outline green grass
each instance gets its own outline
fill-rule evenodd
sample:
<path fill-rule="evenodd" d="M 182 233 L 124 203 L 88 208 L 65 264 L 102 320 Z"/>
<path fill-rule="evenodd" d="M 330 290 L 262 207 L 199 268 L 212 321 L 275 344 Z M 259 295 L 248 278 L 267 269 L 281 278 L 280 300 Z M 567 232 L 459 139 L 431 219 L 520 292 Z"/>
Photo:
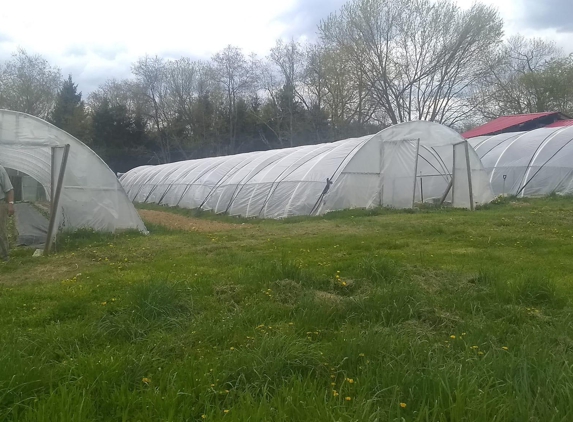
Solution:
<path fill-rule="evenodd" d="M 573 421 L 573 199 L 553 197 L 541 200 L 506 200 L 474 212 L 432 209 L 406 213 L 386 210 L 348 210 L 317 218 L 299 218 L 280 221 L 243 220 L 202 214 L 201 218 L 241 224 L 220 233 L 184 232 L 151 225 L 149 236 L 132 233 L 105 235 L 86 232 L 61 236 L 56 255 L 32 259 L 32 251 L 14 250 L 11 261 L 0 266 L 0 421 L 463 421 Z M 146 207 L 191 216 L 193 211 Z"/>

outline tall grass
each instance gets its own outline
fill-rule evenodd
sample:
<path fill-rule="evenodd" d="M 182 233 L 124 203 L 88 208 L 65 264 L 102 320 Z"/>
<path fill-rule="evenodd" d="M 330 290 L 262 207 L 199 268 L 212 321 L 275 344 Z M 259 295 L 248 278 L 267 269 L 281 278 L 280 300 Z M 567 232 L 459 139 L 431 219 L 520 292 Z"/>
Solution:
<path fill-rule="evenodd" d="M 111 237 L 86 232 L 63 236 L 59 254 L 37 259 L 20 250 L 7 265 L 0 268 L 0 420 L 13 421 L 243 421 L 247 420 L 302 421 L 565 421 L 573 419 L 572 379 L 573 335 L 571 242 L 573 217 L 568 210 L 573 203 L 562 197 L 536 201 L 509 200 L 474 213 L 430 210 L 407 214 L 391 210 L 347 211 L 317 219 L 303 218 L 286 222 L 245 222 L 240 232 L 193 233 L 150 227 L 150 237 L 130 233 Z"/>

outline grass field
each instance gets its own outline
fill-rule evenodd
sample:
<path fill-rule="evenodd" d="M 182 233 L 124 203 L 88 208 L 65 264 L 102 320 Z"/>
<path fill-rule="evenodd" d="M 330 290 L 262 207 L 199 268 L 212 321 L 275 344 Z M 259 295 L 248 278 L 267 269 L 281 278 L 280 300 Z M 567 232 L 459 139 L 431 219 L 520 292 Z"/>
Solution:
<path fill-rule="evenodd" d="M 117 236 L 80 233 L 60 239 L 57 255 L 32 259 L 30 251 L 14 250 L 10 264 L 0 264 L 0 421 L 573 421 L 573 199 L 549 198 L 541 200 L 511 201 L 476 211 L 430 210 L 406 213 L 380 210 L 338 212 L 319 218 L 299 218 L 280 221 L 249 221 L 205 215 L 193 219 L 190 211 L 149 207 L 141 212 L 149 223 L 150 236 L 129 233 Z"/>

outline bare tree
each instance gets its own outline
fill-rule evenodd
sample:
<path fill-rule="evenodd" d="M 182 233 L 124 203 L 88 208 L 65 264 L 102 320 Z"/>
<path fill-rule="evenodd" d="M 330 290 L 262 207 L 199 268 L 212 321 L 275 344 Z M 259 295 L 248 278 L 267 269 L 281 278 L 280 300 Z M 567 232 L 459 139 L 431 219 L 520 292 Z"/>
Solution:
<path fill-rule="evenodd" d="M 484 63 L 482 58 L 490 53 L 501 40 L 503 24 L 498 12 L 493 8 L 478 3 L 465 12 L 449 0 L 441 0 L 434 2 L 427 0 L 353 0 L 321 23 L 319 30 L 324 43 L 349 54 L 356 71 L 369 86 L 373 98 L 392 123 L 421 119 L 453 124 L 468 114 L 467 94 L 483 72 Z"/>
<path fill-rule="evenodd" d="M 481 115 L 486 119 L 491 119 L 506 114 L 520 114 L 547 111 L 551 106 L 551 88 L 546 86 L 547 79 L 542 76 L 562 56 L 562 52 L 556 47 L 555 43 L 534 38 L 530 39 L 518 35 L 511 38 L 499 48 L 495 55 L 489 61 L 487 70 L 481 79 L 481 83 L 474 96 L 474 101 Z"/>
<path fill-rule="evenodd" d="M 31 55 L 21 48 L 7 62 L 0 66 L 0 107 L 23 112 L 46 119 L 54 106 L 57 95 L 63 83 L 61 72 L 57 67 L 53 67 L 41 55 Z"/>
<path fill-rule="evenodd" d="M 239 48 L 229 45 L 222 51 L 213 56 L 214 68 L 214 74 L 226 93 L 226 98 L 228 115 L 229 148 L 228 153 L 234 153 L 236 148 L 237 104 L 238 97 L 251 89 L 255 81 L 256 57 L 252 55 L 246 58 Z"/>

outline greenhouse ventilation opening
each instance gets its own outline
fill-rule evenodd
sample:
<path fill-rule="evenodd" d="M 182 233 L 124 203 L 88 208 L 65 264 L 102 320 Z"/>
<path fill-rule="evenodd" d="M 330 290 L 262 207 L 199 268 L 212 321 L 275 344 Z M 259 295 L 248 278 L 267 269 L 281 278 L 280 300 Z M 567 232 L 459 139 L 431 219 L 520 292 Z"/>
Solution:
<path fill-rule="evenodd" d="M 101 158 L 79 140 L 41 119 L 22 113 L 6 110 L 0 110 L 0 165 L 8 169 L 24 173 L 42 184 L 49 202 L 46 207 L 50 212 L 50 221 L 46 244 L 47 251 L 58 231 L 88 228 L 98 231 L 116 232 L 120 230 L 135 229 L 146 233 L 145 227 L 133 205 L 127 197 L 117 178 Z"/>
<path fill-rule="evenodd" d="M 127 172 L 120 179 L 130 199 L 136 202 L 199 209 L 247 217 L 278 218 L 299 215 L 318 215 L 335 210 L 383 206 L 397 208 L 411 208 L 416 203 L 428 202 L 439 203 L 447 202 L 454 207 L 473 209 L 475 205 L 490 202 L 493 196 L 487 175 L 475 151 L 457 132 L 436 123 L 420 121 L 395 125 L 373 135 L 330 143 L 178 162 L 156 166 L 142 166 Z"/>

